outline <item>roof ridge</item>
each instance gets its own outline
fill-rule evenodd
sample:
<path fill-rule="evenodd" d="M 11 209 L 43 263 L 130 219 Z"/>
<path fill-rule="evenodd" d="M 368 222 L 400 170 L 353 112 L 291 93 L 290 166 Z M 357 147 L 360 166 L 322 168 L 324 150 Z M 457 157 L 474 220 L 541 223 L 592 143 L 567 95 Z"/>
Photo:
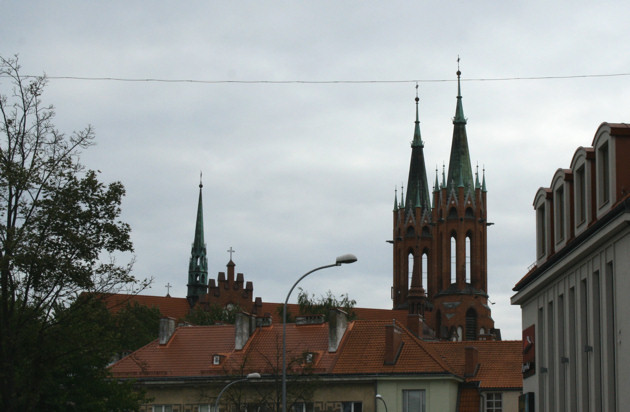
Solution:
<path fill-rule="evenodd" d="M 422 340 L 417 337 L 403 325 L 399 321 L 395 320 L 395 324 L 403 330 L 416 344 L 418 346 L 422 349 L 436 362 L 447 372 L 452 374 L 456 376 L 460 376 L 455 372 L 455 369 L 442 358 L 433 348 L 429 349 L 429 347 L 426 342 Z"/>

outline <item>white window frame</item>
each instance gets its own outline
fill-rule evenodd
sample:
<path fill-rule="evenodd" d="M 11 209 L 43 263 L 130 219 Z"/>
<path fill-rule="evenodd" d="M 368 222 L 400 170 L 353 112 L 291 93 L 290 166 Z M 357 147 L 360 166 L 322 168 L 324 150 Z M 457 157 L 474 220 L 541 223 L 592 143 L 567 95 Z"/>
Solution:
<path fill-rule="evenodd" d="M 402 403 L 403 407 L 402 412 L 426 412 L 426 390 L 422 389 L 411 389 L 409 390 L 403 390 L 402 393 L 403 402 Z M 420 395 L 420 402 L 419 409 L 410 409 L 409 402 L 409 395 L 416 394 Z"/>
<path fill-rule="evenodd" d="M 487 392 L 484 397 L 484 403 L 483 412 L 503 412 L 503 403 L 502 392 Z"/>

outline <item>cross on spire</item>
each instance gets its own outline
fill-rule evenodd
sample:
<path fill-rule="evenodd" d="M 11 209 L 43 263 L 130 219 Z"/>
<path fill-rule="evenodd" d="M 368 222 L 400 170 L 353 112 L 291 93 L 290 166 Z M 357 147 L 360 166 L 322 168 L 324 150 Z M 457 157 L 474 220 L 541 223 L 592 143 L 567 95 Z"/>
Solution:
<path fill-rule="evenodd" d="M 227 251 L 230 255 L 230 261 L 232 261 L 232 254 L 237 251 L 233 250 L 233 249 L 230 245 L 230 247 Z"/>
<path fill-rule="evenodd" d="M 170 287 L 171 289 L 172 285 L 170 285 L 170 282 L 165 285 L 165 286 L 167 289 L 167 296 L 170 296 Z"/>

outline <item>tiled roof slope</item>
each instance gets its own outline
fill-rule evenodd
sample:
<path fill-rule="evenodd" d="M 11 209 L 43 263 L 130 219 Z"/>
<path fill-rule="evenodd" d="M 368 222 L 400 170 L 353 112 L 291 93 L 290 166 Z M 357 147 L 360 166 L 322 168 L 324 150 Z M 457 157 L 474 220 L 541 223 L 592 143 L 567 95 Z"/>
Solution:
<path fill-rule="evenodd" d="M 226 375 L 222 367 L 213 365 L 213 355 L 229 356 L 234 350 L 235 334 L 235 325 L 218 325 L 213 326 L 184 326 L 177 329 L 166 345 L 159 345 L 158 339 L 150 343 L 117 362 L 110 368 L 114 377 L 176 377 L 214 375 Z"/>
<path fill-rule="evenodd" d="M 399 328 L 403 344 L 402 349 L 394 364 L 385 364 L 385 352 L 386 326 L 391 325 L 392 321 L 355 321 L 352 329 L 342 344 L 341 353 L 333 370 L 334 374 L 372 374 L 417 373 L 440 374 L 454 374 L 453 369 L 448 366 L 434 349 L 425 342 L 419 340 L 409 333 L 406 328 Z"/>
<path fill-rule="evenodd" d="M 521 369 L 522 365 L 522 341 L 475 341 L 473 342 L 438 342 L 428 343 L 460 376 L 464 376 L 465 360 L 465 348 L 471 346 L 476 348 L 478 352 L 478 361 L 480 367 L 475 376 L 466 378 L 467 382 L 478 382 L 481 389 L 519 389 L 523 386 Z"/>
<path fill-rule="evenodd" d="M 132 304 L 136 302 L 141 305 L 149 307 L 157 307 L 163 317 L 171 317 L 177 319 L 183 319 L 189 312 L 189 304 L 185 298 L 179 298 L 171 297 L 140 295 L 118 294 L 101 294 L 102 298 L 106 306 L 111 312 L 115 313 L 127 305 L 127 303 Z"/>

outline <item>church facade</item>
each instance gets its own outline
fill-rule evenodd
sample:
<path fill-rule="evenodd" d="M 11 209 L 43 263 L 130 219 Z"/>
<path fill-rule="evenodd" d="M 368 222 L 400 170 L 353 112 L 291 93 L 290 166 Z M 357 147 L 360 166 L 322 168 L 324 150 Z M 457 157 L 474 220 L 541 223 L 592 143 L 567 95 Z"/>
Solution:
<path fill-rule="evenodd" d="M 458 90 L 448 173 L 443 169 L 441 182 L 436 178 L 432 189 L 428 184 L 424 154 L 424 143 L 421 137 L 418 110 L 419 97 L 416 97 L 416 116 L 414 136 L 411 146 L 411 157 L 406 195 L 401 191 L 400 202 L 396 192 L 393 214 L 393 275 L 392 297 L 394 309 L 408 309 L 410 317 L 416 316 L 425 329 L 430 330 L 435 338 L 446 340 L 485 340 L 500 339 L 499 331 L 495 329 L 488 303 L 487 280 L 487 210 L 485 172 L 481 183 L 477 169 L 473 178 L 462 101 L 460 79 L 461 73 L 458 69 Z"/>

